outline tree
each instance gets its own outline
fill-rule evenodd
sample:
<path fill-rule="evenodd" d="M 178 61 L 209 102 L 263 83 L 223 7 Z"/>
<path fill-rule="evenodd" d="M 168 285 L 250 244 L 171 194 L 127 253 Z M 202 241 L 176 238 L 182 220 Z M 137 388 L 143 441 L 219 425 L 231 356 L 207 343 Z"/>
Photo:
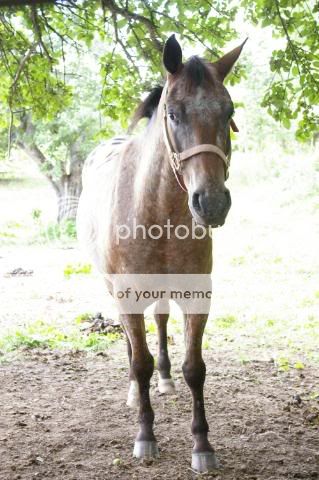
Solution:
<path fill-rule="evenodd" d="M 217 57 L 218 48 L 226 43 L 235 33 L 230 26 L 236 12 L 236 8 L 227 8 L 219 1 L 213 11 L 209 3 L 198 8 L 197 2 L 192 2 L 185 8 L 182 2 L 170 6 L 161 1 L 153 2 L 145 1 L 120 3 L 110 0 L 101 2 L 84 0 L 77 3 L 71 0 L 47 5 L 41 4 L 3 10 L 0 14 L 0 67 L 5 80 L 0 91 L 0 97 L 5 108 L 2 127 L 9 130 L 9 142 L 21 147 L 35 159 L 57 193 L 60 207 L 59 218 L 74 214 L 74 209 L 64 208 L 70 195 L 75 201 L 80 192 L 80 171 L 89 147 L 100 131 L 109 136 L 112 129 L 111 122 L 118 121 L 124 127 L 142 92 L 148 89 L 152 82 L 161 80 L 161 54 L 164 40 L 172 30 L 183 29 L 186 40 L 206 45 L 207 54 Z M 88 55 L 96 57 L 93 67 L 99 63 L 102 82 L 98 83 L 97 78 L 90 79 L 91 92 L 84 92 L 88 77 L 75 80 L 78 68 L 74 69 L 75 62 L 83 68 L 83 63 L 89 59 Z M 102 113 L 105 120 L 102 127 L 92 129 L 92 124 L 99 126 L 97 110 Z M 190 15 L 196 4 L 196 14 Z M 92 108 L 87 108 L 89 99 Z"/>
<path fill-rule="evenodd" d="M 69 72 L 73 69 L 72 77 L 69 81 L 73 88 L 72 100 L 65 109 L 61 109 L 51 121 L 33 121 L 31 113 L 26 113 L 20 116 L 20 124 L 13 129 L 13 143 L 19 147 L 37 162 L 40 169 L 46 176 L 56 193 L 58 201 L 58 221 L 75 218 L 79 196 L 82 188 L 81 181 L 82 170 L 85 159 L 96 143 L 101 134 L 110 135 L 110 130 L 112 126 L 105 123 L 94 106 L 99 103 L 99 75 L 95 68 L 89 69 L 86 65 L 89 60 L 84 54 L 69 61 Z"/>
<path fill-rule="evenodd" d="M 0 128 L 4 132 L 7 128 L 9 141 L 28 148 L 41 165 L 52 184 L 57 184 L 57 194 L 65 189 L 65 182 L 79 161 L 82 165 L 85 152 L 81 136 L 91 140 L 99 133 L 83 129 L 82 123 L 73 121 L 77 105 L 77 115 L 81 117 L 82 83 L 74 81 L 74 61 L 81 62 L 88 53 L 96 56 L 94 64 L 100 64 L 100 80 L 94 85 L 95 93 L 90 114 L 87 110 L 88 118 L 99 109 L 104 119 L 104 133 L 109 134 L 111 122 L 116 121 L 124 127 L 142 92 L 161 79 L 160 65 L 164 40 L 173 32 L 178 32 L 184 42 L 202 49 L 202 53 L 210 60 L 215 60 L 227 42 L 237 36 L 234 28 L 238 5 L 222 0 L 191 0 L 186 3 L 179 0 L 59 0 L 52 2 L 0 9 L 0 70 L 2 74 L 0 97 L 3 113 Z M 263 104 L 271 115 L 289 129 L 291 118 L 298 122 L 298 139 L 309 140 L 318 129 L 319 120 L 315 107 L 318 103 L 319 65 L 318 4 L 313 0 L 242 0 L 240 4 L 249 20 L 271 29 L 273 34 L 284 39 L 284 47 L 274 50 L 269 64 L 274 76 L 264 95 Z M 55 137 L 40 148 L 38 143 L 41 131 L 51 132 Z M 237 82 L 243 74 L 243 67 L 237 66 L 230 81 Z M 65 129 L 72 117 L 71 135 L 65 135 Z M 37 155 L 38 150 L 45 156 Z"/>
<path fill-rule="evenodd" d="M 298 127 L 296 134 L 298 139 L 305 140 L 312 138 L 319 129 L 319 113 L 318 109 L 319 101 L 319 3 L 314 0 L 243 0 L 242 4 L 246 7 L 247 16 L 251 21 L 264 27 L 270 27 L 274 36 L 285 38 L 284 46 L 273 51 L 270 61 L 270 68 L 273 73 L 273 81 L 269 84 L 264 96 L 262 105 L 267 108 L 268 113 L 283 124 L 286 128 L 290 128 L 291 120 L 297 120 Z"/>

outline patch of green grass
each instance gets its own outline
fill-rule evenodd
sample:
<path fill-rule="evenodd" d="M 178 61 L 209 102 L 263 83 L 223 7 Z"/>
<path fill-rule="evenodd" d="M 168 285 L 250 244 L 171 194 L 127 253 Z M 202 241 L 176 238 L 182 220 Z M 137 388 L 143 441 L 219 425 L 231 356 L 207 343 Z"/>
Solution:
<path fill-rule="evenodd" d="M 6 226 L 8 227 L 6 228 L 13 229 L 18 229 L 22 227 L 23 226 L 22 224 L 15 221 L 9 221 L 11 222 L 7 222 Z"/>
<path fill-rule="evenodd" d="M 314 391 L 310 393 L 308 398 L 306 399 L 309 400 L 315 400 L 319 399 L 319 391 Z"/>
<path fill-rule="evenodd" d="M 157 327 L 155 322 L 151 320 L 147 322 L 147 325 L 146 329 L 147 333 L 154 334 L 158 333 L 157 332 Z"/>
<path fill-rule="evenodd" d="M 276 325 L 276 321 L 273 319 L 269 319 L 267 320 L 266 321 L 266 326 L 272 328 L 270 327 L 274 327 Z"/>
<path fill-rule="evenodd" d="M 244 353 L 240 351 L 239 350 L 238 355 L 240 363 L 244 365 L 249 363 L 250 361 L 247 355 Z"/>
<path fill-rule="evenodd" d="M 281 259 L 283 258 L 278 256 L 273 259 L 273 263 L 277 264 L 281 263 L 283 259 Z"/>
<path fill-rule="evenodd" d="M 64 242 L 70 240 L 76 240 L 76 226 L 75 221 L 70 219 L 70 220 L 61 221 L 60 223 L 51 223 L 46 226 L 42 226 L 41 232 L 41 236 L 49 242 L 54 241 L 59 241 Z"/>
<path fill-rule="evenodd" d="M 288 358 L 284 357 L 279 357 L 276 362 L 277 366 L 279 371 L 285 372 L 289 371 L 290 367 L 289 361 Z"/>
<path fill-rule="evenodd" d="M 69 245 L 73 245 L 76 239 L 76 227 L 75 220 L 66 220 L 59 223 L 53 222 L 45 224 L 42 218 L 42 212 L 40 209 L 36 208 L 31 211 L 30 218 L 28 218 L 22 223 L 12 220 L 0 226 L 0 238 L 4 244 L 15 245 L 25 244 L 29 245 L 40 244 L 42 245 L 54 243 L 62 246 Z"/>
<path fill-rule="evenodd" d="M 75 318 L 74 322 L 78 325 L 82 324 L 82 323 L 86 322 L 90 319 L 91 315 L 90 313 L 84 313 L 79 315 Z"/>
<path fill-rule="evenodd" d="M 66 349 L 71 349 L 93 351 L 103 351 L 120 338 L 118 333 L 101 334 L 93 332 L 93 333 L 82 332 L 76 319 L 73 325 L 68 326 L 67 328 L 40 320 L 38 320 L 30 324 L 13 330 L 0 337 L 0 349 L 3 357 L 6 353 L 26 349 L 32 349 L 36 348 L 65 350 Z"/>
<path fill-rule="evenodd" d="M 171 317 L 170 316 L 168 325 L 172 333 L 177 334 L 182 334 L 183 330 L 182 325 L 182 321 L 177 319 L 173 317 Z"/>
<path fill-rule="evenodd" d="M 231 265 L 235 266 L 239 266 L 245 263 L 245 257 L 243 256 L 236 256 L 238 257 L 233 257 L 233 259 L 231 261 Z"/>
<path fill-rule="evenodd" d="M 304 362 L 298 361 L 294 363 L 293 368 L 297 369 L 298 370 L 303 370 L 305 367 L 303 363 Z"/>
<path fill-rule="evenodd" d="M 234 325 L 237 321 L 236 317 L 231 315 L 227 315 L 227 316 L 217 318 L 214 320 L 214 324 L 219 328 L 222 329 L 226 329 L 234 326 Z"/>
<path fill-rule="evenodd" d="M 37 209 L 37 208 L 32 210 L 31 215 L 34 221 L 40 221 L 40 220 L 42 213 L 41 209 Z"/>
<path fill-rule="evenodd" d="M 25 225 L 15 221 L 10 221 L 2 225 L 2 228 L 0 232 L 0 240 L 1 238 L 4 244 L 14 245 L 22 238 L 26 235 L 26 230 Z"/>
<path fill-rule="evenodd" d="M 283 372 L 287 372 L 292 368 L 298 370 L 302 370 L 306 367 L 302 361 L 298 360 L 293 363 L 291 362 L 289 358 L 285 356 L 286 357 L 278 357 L 276 361 L 276 364 L 279 371 Z"/>
<path fill-rule="evenodd" d="M 92 265 L 90 264 L 83 264 L 79 263 L 77 264 L 67 264 L 64 269 L 64 273 L 65 277 L 70 278 L 71 275 L 78 274 L 90 274 L 92 270 Z"/>
<path fill-rule="evenodd" d="M 210 350 L 211 348 L 211 346 L 209 338 L 206 336 L 205 335 L 203 339 L 202 346 L 203 350 Z"/>
<path fill-rule="evenodd" d="M 304 328 L 308 329 L 312 329 L 314 330 L 316 331 L 314 332 L 319 334 L 319 318 L 318 318 L 313 315 L 309 315 L 307 320 L 304 324 Z"/>
<path fill-rule="evenodd" d="M 5 238 L 16 238 L 16 235 L 14 233 L 6 231 L 0 231 L 0 237 Z"/>
<path fill-rule="evenodd" d="M 300 306 L 303 307 L 313 306 L 316 302 L 316 299 L 309 298 L 305 298 L 300 302 Z"/>

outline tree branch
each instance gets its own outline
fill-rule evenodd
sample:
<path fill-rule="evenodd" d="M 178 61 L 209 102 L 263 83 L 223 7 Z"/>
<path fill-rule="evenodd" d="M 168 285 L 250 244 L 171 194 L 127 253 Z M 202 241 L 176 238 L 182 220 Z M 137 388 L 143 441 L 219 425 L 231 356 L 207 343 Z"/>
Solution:
<path fill-rule="evenodd" d="M 289 45 L 294 59 L 295 60 L 299 75 L 300 76 L 301 74 L 299 66 L 299 59 L 297 53 L 296 53 L 294 44 L 290 36 L 285 22 L 281 14 L 278 0 L 275 0 L 276 7 L 277 13 L 279 18 Z"/>
<path fill-rule="evenodd" d="M 51 173 L 47 171 L 43 171 L 43 167 L 46 162 L 46 158 L 44 155 L 35 143 L 27 143 L 22 141 L 18 141 L 17 146 L 21 148 L 31 159 L 35 161 L 40 168 L 42 172 L 49 181 L 58 196 L 61 192 L 61 189 L 58 184 L 54 179 Z"/>
<path fill-rule="evenodd" d="M 35 45 L 32 45 L 26 52 L 20 62 L 12 83 L 10 87 L 10 96 L 12 96 L 12 94 L 15 90 L 21 74 L 27 62 L 31 55 L 34 51 Z M 11 98 L 10 101 L 11 103 Z"/>
<path fill-rule="evenodd" d="M 33 51 L 33 45 L 27 51 L 24 56 L 20 62 L 12 83 L 9 90 L 10 92 L 8 100 L 10 115 L 8 133 L 7 159 L 10 159 L 12 140 L 13 117 L 12 104 L 12 98 L 17 86 L 19 79 L 24 68 Z"/>
<path fill-rule="evenodd" d="M 50 63 L 52 63 L 53 59 L 49 53 L 43 41 L 41 29 L 38 22 L 38 19 L 37 10 L 34 4 L 31 7 L 31 17 L 32 23 L 34 27 L 35 33 L 38 40 L 38 42 L 44 52 Z"/>
<path fill-rule="evenodd" d="M 20 126 L 20 131 L 24 133 L 24 138 L 19 139 L 15 142 L 17 146 L 25 152 L 30 158 L 36 162 L 40 169 L 49 181 L 58 196 L 61 192 L 61 188 L 58 182 L 54 178 L 51 172 L 43 169 L 44 165 L 48 163 L 46 157 L 36 144 L 34 138 L 35 127 L 31 120 L 30 114 L 25 114 L 22 118 Z"/>
<path fill-rule="evenodd" d="M 119 7 L 113 0 L 103 0 L 103 5 L 107 8 L 113 13 L 118 14 L 122 16 L 128 20 L 136 20 L 144 24 L 149 32 L 150 36 L 155 47 L 159 52 L 162 52 L 163 46 L 159 39 L 160 36 L 155 25 L 151 20 L 144 16 L 136 13 L 132 12 L 126 8 Z"/>

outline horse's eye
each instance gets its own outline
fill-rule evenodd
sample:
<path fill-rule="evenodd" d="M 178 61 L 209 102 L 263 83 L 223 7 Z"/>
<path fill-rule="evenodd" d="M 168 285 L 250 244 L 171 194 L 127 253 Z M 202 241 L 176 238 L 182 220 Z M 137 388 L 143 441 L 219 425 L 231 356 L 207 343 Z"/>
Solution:
<path fill-rule="evenodd" d="M 176 119 L 176 115 L 172 112 L 168 112 L 168 117 L 169 115 L 170 120 L 175 121 Z"/>

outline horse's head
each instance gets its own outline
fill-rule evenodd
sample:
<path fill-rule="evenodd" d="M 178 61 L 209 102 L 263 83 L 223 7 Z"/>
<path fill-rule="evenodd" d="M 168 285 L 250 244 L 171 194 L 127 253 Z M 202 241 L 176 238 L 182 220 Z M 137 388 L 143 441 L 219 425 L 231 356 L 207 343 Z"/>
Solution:
<path fill-rule="evenodd" d="M 223 81 L 240 55 L 243 44 L 224 56 L 215 63 L 209 63 L 197 57 L 193 57 L 183 65 L 181 48 L 174 35 L 167 40 L 164 50 L 163 61 L 168 74 L 167 84 L 164 90 L 164 135 L 173 165 L 177 166 L 177 173 L 181 175 L 188 193 L 188 204 L 193 217 L 198 223 L 215 227 L 223 225 L 231 204 L 231 198 L 229 190 L 224 186 L 228 173 L 228 161 L 230 157 L 231 146 L 230 137 L 230 125 L 236 128 L 232 120 L 234 109 L 232 101 Z M 174 152 L 183 154 L 174 158 Z M 191 149 L 198 146 L 196 150 Z"/>

